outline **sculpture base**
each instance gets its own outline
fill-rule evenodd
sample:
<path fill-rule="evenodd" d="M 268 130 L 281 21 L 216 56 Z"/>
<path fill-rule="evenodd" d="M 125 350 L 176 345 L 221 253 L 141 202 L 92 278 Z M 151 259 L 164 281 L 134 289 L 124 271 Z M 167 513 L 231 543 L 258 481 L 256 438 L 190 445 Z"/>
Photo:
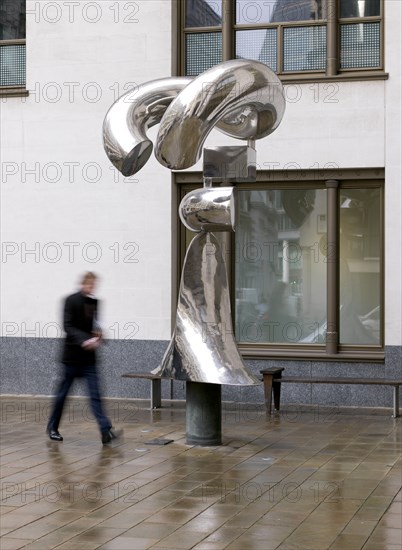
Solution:
<path fill-rule="evenodd" d="M 186 442 L 191 445 L 210 446 L 222 445 L 222 424 L 221 401 L 221 384 L 190 382 L 186 382 Z"/>

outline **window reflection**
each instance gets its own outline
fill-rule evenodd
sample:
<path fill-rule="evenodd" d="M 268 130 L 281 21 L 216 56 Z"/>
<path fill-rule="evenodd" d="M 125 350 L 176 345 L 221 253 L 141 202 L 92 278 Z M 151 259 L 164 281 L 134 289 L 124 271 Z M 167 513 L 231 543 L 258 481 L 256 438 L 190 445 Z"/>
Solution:
<path fill-rule="evenodd" d="M 301 71 L 324 70 L 326 61 L 326 25 L 303 25 L 293 26 L 283 28 L 283 71 Z M 274 0 L 260 3 L 240 0 L 237 4 L 237 21 L 246 24 L 269 23 L 321 20 L 326 16 L 325 1 L 309 0 Z M 254 59 L 264 63 L 277 72 L 277 51 L 278 33 L 275 27 L 264 29 L 236 30 L 236 56 L 247 59 Z"/>
<path fill-rule="evenodd" d="M 240 31 L 236 31 L 236 57 L 239 58 L 256 60 L 264 63 L 274 71 L 277 71 L 277 36 L 276 29 L 271 28 L 267 29 L 248 30 Z"/>
<path fill-rule="evenodd" d="M 239 221 L 235 232 L 236 252 L 235 275 L 236 279 L 235 326 L 237 340 L 241 342 L 270 343 L 324 343 L 326 328 L 326 259 L 321 244 L 326 232 L 326 190 L 289 189 L 279 190 L 239 191 Z"/>
<path fill-rule="evenodd" d="M 199 32 L 186 34 L 186 67 L 185 71 L 187 76 L 196 76 L 202 72 L 209 69 L 222 61 L 222 34 L 219 32 Z"/>
<path fill-rule="evenodd" d="M 371 22 L 369 23 L 361 23 L 343 24 L 340 26 L 341 64 L 341 68 L 360 68 L 379 67 L 381 62 L 380 22 Z"/>
<path fill-rule="evenodd" d="M 0 0 L 0 40 L 25 39 L 25 0 Z"/>
<path fill-rule="evenodd" d="M 350 189 L 341 191 L 340 198 L 340 343 L 349 344 L 380 344 L 380 237 L 381 233 L 380 200 L 380 189 Z"/>
<path fill-rule="evenodd" d="M 262 1 L 236 0 L 236 23 L 253 25 L 263 23 L 286 22 L 295 22 L 302 21 L 321 20 L 326 18 L 326 0 L 266 0 Z"/>
<path fill-rule="evenodd" d="M 220 26 L 222 23 L 222 0 L 186 0 L 186 10 L 185 27 L 203 27 Z"/>
<path fill-rule="evenodd" d="M 284 56 L 283 65 L 284 71 L 288 71 L 321 70 L 325 69 L 326 61 L 326 26 L 316 25 L 314 26 L 306 26 L 288 27 L 284 29 L 283 38 L 284 36 Z"/>
<path fill-rule="evenodd" d="M 340 0 L 340 17 L 343 18 L 359 17 L 380 16 L 380 0 Z"/>

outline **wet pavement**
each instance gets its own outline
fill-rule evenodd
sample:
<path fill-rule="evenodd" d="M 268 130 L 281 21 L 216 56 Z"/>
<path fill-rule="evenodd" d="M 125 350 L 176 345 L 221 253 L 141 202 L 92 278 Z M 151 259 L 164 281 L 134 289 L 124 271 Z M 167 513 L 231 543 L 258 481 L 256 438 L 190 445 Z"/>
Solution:
<path fill-rule="evenodd" d="M 105 550 L 178 549 L 218 550 L 223 549 L 289 550 L 293 549 L 398 550 L 402 549 L 402 463 L 401 458 L 402 418 L 392 419 L 388 410 L 289 407 L 269 418 L 262 405 L 223 404 L 223 445 L 216 447 L 196 447 L 185 444 L 185 403 L 164 401 L 163 409 L 151 412 L 147 401 L 105 400 L 114 425 L 124 428 L 124 438 L 103 447 L 86 399 L 69 399 L 60 428 L 64 442 L 51 442 L 44 433 L 50 401 L 41 397 L 25 398 L 3 396 L 0 401 L 2 416 L 1 451 L 1 550 L 20 549 L 101 549 Z M 164 445 L 151 444 L 156 439 L 172 439 L 171 443 Z"/>

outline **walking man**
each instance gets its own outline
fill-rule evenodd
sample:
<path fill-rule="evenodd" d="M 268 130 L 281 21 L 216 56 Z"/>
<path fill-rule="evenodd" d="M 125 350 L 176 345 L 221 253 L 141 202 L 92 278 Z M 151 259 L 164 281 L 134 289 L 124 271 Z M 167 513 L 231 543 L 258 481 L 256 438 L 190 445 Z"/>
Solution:
<path fill-rule="evenodd" d="M 51 440 L 62 441 L 62 437 L 58 430 L 66 397 L 75 378 L 82 377 L 86 380 L 92 411 L 99 426 L 102 443 L 107 444 L 119 436 L 113 429 L 110 420 L 104 413 L 99 388 L 96 366 L 96 351 L 102 342 L 102 333 L 97 320 L 98 301 L 94 296 L 97 277 L 93 272 L 86 272 L 82 278 L 80 290 L 66 298 L 64 306 L 63 326 L 66 333 L 62 354 L 63 376 L 57 390 L 47 428 L 47 432 Z"/>

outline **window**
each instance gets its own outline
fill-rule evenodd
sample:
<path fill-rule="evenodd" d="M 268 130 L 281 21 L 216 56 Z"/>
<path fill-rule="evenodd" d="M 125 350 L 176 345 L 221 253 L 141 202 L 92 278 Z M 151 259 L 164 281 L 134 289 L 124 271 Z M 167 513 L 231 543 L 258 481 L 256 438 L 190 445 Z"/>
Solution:
<path fill-rule="evenodd" d="M 382 52 L 383 0 L 266 0 L 262 1 L 241 0 L 185 0 L 180 14 L 181 28 L 181 74 L 194 76 L 218 63 L 224 58 L 245 58 L 258 60 L 267 64 L 284 80 L 316 80 L 320 78 L 384 78 Z M 227 49 L 223 53 L 223 42 Z"/>
<path fill-rule="evenodd" d="M 327 212 L 326 190 L 310 188 L 285 189 L 256 189 L 239 191 L 238 224 L 235 235 L 235 268 L 236 298 L 235 302 L 236 336 L 238 342 L 281 343 L 325 343 L 326 321 L 326 258 L 321 245 L 326 238 L 326 225 L 322 221 Z"/>
<path fill-rule="evenodd" d="M 221 0 L 186 0 L 184 17 L 186 30 L 185 37 L 185 75 L 194 76 L 208 69 L 222 61 L 222 4 Z"/>
<path fill-rule="evenodd" d="M 292 180 L 292 173 L 266 174 L 262 172 L 258 184 L 237 184 L 237 225 L 232 237 L 231 254 L 225 257 L 231 257 L 233 322 L 236 339 L 243 354 L 250 357 L 275 356 L 333 358 L 335 353 L 339 358 L 380 359 L 383 352 L 383 216 L 383 179 L 378 177 L 381 171 L 361 170 L 357 177 L 352 170 L 342 170 L 338 180 L 325 179 L 325 175 L 304 171 Z M 177 182 L 187 182 L 182 187 L 182 196 L 196 186 L 188 181 L 197 179 L 197 174 L 175 174 Z M 181 258 L 193 235 L 181 227 Z"/>
<path fill-rule="evenodd" d="M 25 87 L 26 60 L 25 41 L 26 32 L 25 29 L 25 0 L 0 0 L 0 91 L 17 92 Z"/>

